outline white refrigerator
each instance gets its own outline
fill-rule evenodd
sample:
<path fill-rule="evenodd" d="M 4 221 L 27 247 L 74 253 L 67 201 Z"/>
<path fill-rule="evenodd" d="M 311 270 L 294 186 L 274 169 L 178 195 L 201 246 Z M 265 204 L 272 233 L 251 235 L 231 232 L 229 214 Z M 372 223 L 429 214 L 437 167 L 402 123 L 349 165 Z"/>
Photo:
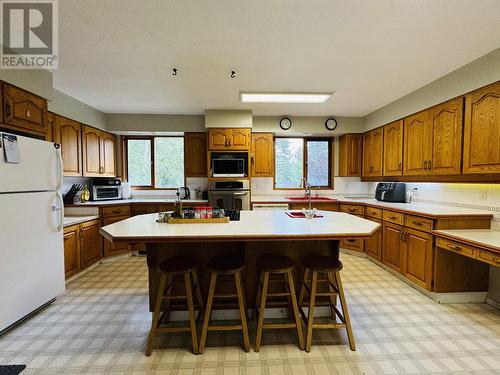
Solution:
<path fill-rule="evenodd" d="M 0 335 L 9 328 L 52 301 L 65 290 L 64 268 L 63 221 L 63 202 L 60 190 L 63 175 L 60 149 L 53 143 L 21 136 L 17 136 L 17 153 L 11 142 L 4 141 L 4 133 L 0 133 Z M 6 150 L 11 156 L 10 160 L 18 159 L 18 163 L 7 163 Z"/>

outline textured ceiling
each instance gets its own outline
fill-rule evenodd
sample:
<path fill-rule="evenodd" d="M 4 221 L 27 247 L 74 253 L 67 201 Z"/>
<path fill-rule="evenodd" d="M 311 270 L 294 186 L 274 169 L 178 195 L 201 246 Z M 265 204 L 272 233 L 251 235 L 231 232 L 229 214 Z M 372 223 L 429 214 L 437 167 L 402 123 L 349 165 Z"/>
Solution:
<path fill-rule="evenodd" d="M 355 1 L 321 0 L 288 1 L 274 0 L 231 1 L 227 0 L 141 0 L 59 0 L 59 69 L 54 72 L 54 87 L 104 112 L 202 114 L 205 109 L 252 109 L 257 115 L 316 115 L 363 116 L 500 47 L 500 0 L 438 0 L 359 0 Z M 325 104 L 241 104 L 238 96 L 239 90 L 300 91 L 336 92 Z M 175 77 L 170 74 L 174 66 L 180 73 Z M 229 77 L 231 69 L 237 72 L 235 80 Z"/>

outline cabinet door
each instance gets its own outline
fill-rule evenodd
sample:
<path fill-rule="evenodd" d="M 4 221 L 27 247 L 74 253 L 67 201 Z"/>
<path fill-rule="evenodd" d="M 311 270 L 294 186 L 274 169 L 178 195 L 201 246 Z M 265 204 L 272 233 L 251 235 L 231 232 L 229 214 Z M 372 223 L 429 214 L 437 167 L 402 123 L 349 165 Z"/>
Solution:
<path fill-rule="evenodd" d="M 404 119 L 404 160 L 403 165 L 404 175 L 427 175 L 429 170 L 429 166 L 431 159 L 431 146 L 432 122 L 430 112 L 427 110 L 408 117 Z"/>
<path fill-rule="evenodd" d="M 371 238 L 366 239 L 364 247 L 367 255 L 379 261 L 383 260 L 382 259 L 382 228 L 379 228 L 379 230 L 373 234 Z M 370 217 L 366 217 L 366 219 L 373 221 L 379 224 L 383 224 L 381 220 L 375 219 Z"/>
<path fill-rule="evenodd" d="M 377 177 L 383 175 L 383 127 L 372 130 L 372 137 L 371 148 L 372 156 L 371 154 L 372 163 L 371 176 L 375 176 Z"/>
<path fill-rule="evenodd" d="M 83 269 L 95 263 L 101 259 L 101 237 L 99 232 L 100 224 L 100 220 L 96 220 L 84 223 L 80 225 L 80 242 L 81 264 Z"/>
<path fill-rule="evenodd" d="M 466 95 L 465 104 L 464 141 L 463 173 L 500 173 L 500 81 L 494 84 L 475 91 Z"/>
<path fill-rule="evenodd" d="M 61 152 L 63 163 L 63 168 L 64 176 L 82 176 L 82 161 L 81 138 L 81 124 L 75 121 L 55 114 L 53 114 L 53 142 L 61 144 Z"/>
<path fill-rule="evenodd" d="M 224 128 L 212 128 L 208 130 L 209 150 L 224 150 L 228 148 L 229 144 L 228 129 Z"/>
<path fill-rule="evenodd" d="M 371 167 L 372 161 L 372 133 L 368 132 L 363 134 L 363 139 L 362 166 L 362 176 L 367 176 L 367 177 L 371 175 L 372 165 Z"/>
<path fill-rule="evenodd" d="M 129 244 L 125 242 L 114 242 L 112 243 L 104 238 L 103 243 L 103 251 L 104 257 L 106 257 L 120 254 L 125 253 L 130 251 Z M 103 218 L 103 226 L 105 226 L 125 219 L 129 218 L 129 215 L 121 215 L 123 216 L 118 216 Z M 157 210 L 157 206 L 156 207 Z"/>
<path fill-rule="evenodd" d="M 186 177 L 207 177 L 207 133 L 185 133 L 184 138 L 184 152 L 185 174 Z"/>
<path fill-rule="evenodd" d="M 47 135 L 47 123 L 46 119 L 47 111 L 47 100 L 19 88 L 3 83 L 3 121 L 5 124 L 20 128 L 20 130 L 37 133 Z"/>
<path fill-rule="evenodd" d="M 341 240 L 339 245 L 340 247 L 341 248 L 359 252 L 363 252 L 364 250 L 364 240 L 362 239 L 345 239 Z"/>
<path fill-rule="evenodd" d="M 402 273 L 402 231 L 402 227 L 394 224 L 384 223 L 383 228 L 383 263 L 396 271 Z"/>
<path fill-rule="evenodd" d="M 115 157 L 116 151 L 116 136 L 109 133 L 101 132 L 101 175 L 104 177 L 116 177 L 116 161 Z"/>
<path fill-rule="evenodd" d="M 419 285 L 430 290 L 432 286 L 433 254 L 433 238 L 432 234 L 426 233 L 411 229 L 405 229 L 404 239 L 405 245 L 405 251 L 403 272 L 407 278 Z"/>
<path fill-rule="evenodd" d="M 384 143 L 383 147 L 384 151 L 384 163 L 383 176 L 398 176 L 402 175 L 403 171 L 403 119 L 389 124 L 384 127 Z"/>
<path fill-rule="evenodd" d="M 246 128 L 232 128 L 228 129 L 229 137 L 228 135 L 229 149 L 234 150 L 249 150 L 250 146 L 251 134 L 250 129 Z"/>
<path fill-rule="evenodd" d="M 64 256 L 65 274 L 65 278 L 69 278 L 79 272 L 81 268 L 80 256 L 79 239 L 79 229 L 78 225 L 68 227 L 64 228 Z"/>
<path fill-rule="evenodd" d="M 259 177 L 272 177 L 274 174 L 274 150 L 273 133 L 252 133 L 252 153 L 251 157 L 252 165 L 252 176 Z"/>
<path fill-rule="evenodd" d="M 362 160 L 361 161 L 362 153 L 362 140 L 363 142 L 362 134 L 346 134 L 341 136 L 339 140 L 339 176 L 348 177 L 361 176 Z"/>
<path fill-rule="evenodd" d="M 430 168 L 430 173 L 434 175 L 443 175 L 460 174 L 461 170 L 462 150 L 463 107 L 463 98 L 460 97 L 441 104 L 430 109 L 432 120 L 432 155 Z"/>
<path fill-rule="evenodd" d="M 97 177 L 101 176 L 101 131 L 84 125 L 82 128 L 82 140 L 83 162 L 83 175 L 86 177 Z"/>

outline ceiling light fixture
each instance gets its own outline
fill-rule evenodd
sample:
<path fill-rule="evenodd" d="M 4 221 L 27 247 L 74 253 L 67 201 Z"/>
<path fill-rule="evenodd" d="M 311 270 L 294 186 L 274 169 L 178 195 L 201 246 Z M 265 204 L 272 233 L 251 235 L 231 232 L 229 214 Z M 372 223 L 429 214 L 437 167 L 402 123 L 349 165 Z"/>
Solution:
<path fill-rule="evenodd" d="M 332 93 L 295 93 L 291 92 L 287 93 L 258 92 L 240 92 L 240 101 L 250 103 L 323 103 L 331 97 Z"/>

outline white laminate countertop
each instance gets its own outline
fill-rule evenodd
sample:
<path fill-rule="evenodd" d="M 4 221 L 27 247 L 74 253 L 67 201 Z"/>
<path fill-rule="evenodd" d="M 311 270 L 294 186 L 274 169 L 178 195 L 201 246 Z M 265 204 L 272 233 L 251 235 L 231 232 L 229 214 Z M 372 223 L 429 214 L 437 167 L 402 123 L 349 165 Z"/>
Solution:
<path fill-rule="evenodd" d="M 100 217 L 97 215 L 88 215 L 84 216 L 64 216 L 63 225 L 65 227 L 93 220 L 97 219 Z"/>
<path fill-rule="evenodd" d="M 422 202 L 402 203 L 381 202 L 373 198 L 359 197 L 361 198 L 350 198 L 339 196 L 330 196 L 330 198 L 334 198 L 338 200 L 339 203 L 345 203 L 369 205 L 375 207 L 380 207 L 386 209 L 390 209 L 412 213 L 424 216 L 435 217 L 473 216 L 494 216 L 490 211 L 466 208 L 456 206 L 427 203 Z M 260 196 L 252 196 L 252 203 L 296 203 L 301 201 L 287 199 L 286 197 L 280 196 Z M 314 208 L 315 201 L 313 200 L 312 204 Z M 306 198 L 303 202 L 307 202 Z"/>
<path fill-rule="evenodd" d="M 157 214 L 148 214 L 135 216 L 101 228 L 101 233 L 110 240 L 122 241 L 161 242 L 196 241 L 224 241 L 232 240 L 236 241 L 245 240 L 307 239 L 309 240 L 320 239 L 324 240 L 333 239 L 370 237 L 380 225 L 375 222 L 344 213 L 324 211 L 318 211 L 324 217 L 315 219 L 295 218 L 288 217 L 285 211 L 241 211 L 240 221 L 232 221 L 228 223 L 201 224 L 176 224 L 156 223 Z"/>
<path fill-rule="evenodd" d="M 463 241 L 469 243 L 474 244 L 480 247 L 484 247 L 492 250 L 500 252 L 500 230 L 482 229 L 461 229 L 459 230 L 436 230 L 433 232 L 435 235 L 459 241 Z"/>
<path fill-rule="evenodd" d="M 118 205 L 134 203 L 141 204 L 139 203 L 162 204 L 169 203 L 173 203 L 177 200 L 174 198 L 134 198 L 130 199 L 111 200 L 95 201 L 91 201 L 83 203 L 77 203 L 73 205 L 67 205 L 70 206 L 91 206 L 114 205 Z M 188 199 L 183 201 L 182 199 L 183 205 L 202 204 L 209 202 L 206 200 Z"/>

